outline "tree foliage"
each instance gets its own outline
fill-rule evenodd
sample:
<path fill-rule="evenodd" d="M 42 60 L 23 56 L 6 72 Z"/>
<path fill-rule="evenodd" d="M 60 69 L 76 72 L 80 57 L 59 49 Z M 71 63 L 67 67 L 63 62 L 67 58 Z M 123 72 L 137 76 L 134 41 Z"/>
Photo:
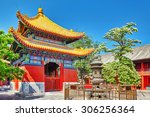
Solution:
<path fill-rule="evenodd" d="M 134 64 L 131 59 L 130 59 L 124 56 L 128 53 L 131 53 L 132 51 L 132 47 L 135 46 L 136 43 L 140 43 L 140 41 L 138 40 L 128 38 L 128 36 L 133 34 L 133 33 L 138 31 L 138 30 L 135 26 L 137 25 L 134 23 L 128 23 L 124 26 L 119 28 L 114 28 L 109 31 L 104 37 L 109 40 L 115 42 L 114 47 L 113 49 L 109 49 L 108 52 L 112 52 L 115 58 L 115 61 L 111 63 L 106 63 L 108 64 L 103 65 L 103 69 L 102 72 L 104 79 L 109 82 L 113 82 L 113 83 L 117 81 L 116 78 L 118 79 L 121 84 L 139 84 L 140 78 L 134 67 Z"/>
<path fill-rule="evenodd" d="M 132 65 L 131 64 L 134 64 L 132 62 L 132 60 L 130 66 L 126 65 L 126 64 L 114 61 L 115 62 L 108 63 L 103 65 L 102 74 L 103 74 L 103 78 L 108 82 L 113 83 L 117 83 L 129 85 L 138 85 L 140 81 L 139 75 L 138 74 L 133 66 L 135 65 Z M 125 62 L 129 62 L 130 60 L 126 60 Z M 130 67 L 131 65 L 132 66 L 132 68 Z"/>
<path fill-rule="evenodd" d="M 105 44 L 103 44 L 105 43 L 101 44 L 98 42 L 94 42 L 87 36 L 84 37 L 84 38 L 77 41 L 71 44 L 72 47 L 75 48 L 81 48 L 85 49 L 90 48 L 94 48 L 95 50 L 94 52 L 89 55 L 88 56 L 75 58 L 74 65 L 77 70 L 78 68 L 79 74 L 79 75 L 81 78 L 82 79 L 84 75 L 89 73 L 91 72 L 90 63 L 95 54 L 98 54 L 104 47 L 105 49 Z"/>
<path fill-rule="evenodd" d="M 18 67 L 14 67 L 14 66 L 10 64 L 12 60 L 14 60 L 18 58 L 19 56 L 20 55 L 16 54 L 11 50 L 10 51 L 10 46 L 14 40 L 12 36 L 13 35 L 7 34 L 6 34 L 2 31 L 0 31 L 0 80 L 3 81 L 7 79 L 8 78 L 12 80 L 12 79 L 16 78 L 21 79 L 23 74 L 23 70 L 19 69 Z"/>

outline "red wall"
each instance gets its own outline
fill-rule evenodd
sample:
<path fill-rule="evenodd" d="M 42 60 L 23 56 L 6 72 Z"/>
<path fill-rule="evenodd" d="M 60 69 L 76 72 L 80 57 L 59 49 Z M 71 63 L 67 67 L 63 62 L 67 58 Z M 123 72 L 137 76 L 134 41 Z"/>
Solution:
<path fill-rule="evenodd" d="M 0 82 L 0 86 L 4 85 L 3 84 L 1 80 Z"/>
<path fill-rule="evenodd" d="M 143 85 L 143 90 L 145 90 L 147 86 L 150 86 L 150 76 L 143 76 L 144 80 Z"/>
<path fill-rule="evenodd" d="M 143 60 L 143 61 L 140 62 L 140 60 L 138 63 L 134 63 L 136 64 L 136 69 L 141 77 L 141 89 L 144 90 L 145 90 L 147 86 L 150 86 L 150 71 L 148 71 L 149 67 L 149 63 Z"/>
<path fill-rule="evenodd" d="M 77 72 L 75 69 L 68 69 L 64 68 L 62 64 L 60 64 L 60 74 L 61 74 L 59 78 L 46 78 L 44 72 L 44 66 L 38 66 L 26 65 L 21 67 L 25 72 L 24 76 L 23 77 L 23 81 L 26 82 L 45 82 L 45 91 L 56 90 L 62 90 L 63 82 L 76 82 L 78 81 Z M 18 80 L 14 80 L 15 84 L 15 88 L 18 89 Z"/>
<path fill-rule="evenodd" d="M 27 80 L 26 78 L 27 81 L 32 82 L 34 80 L 36 82 L 44 82 L 44 67 L 42 66 L 35 66 L 29 65 L 25 65 L 25 67 L 27 71 L 26 75 L 28 75 L 28 78 Z M 30 78 L 31 75 L 32 78 Z M 29 73 L 30 74 L 28 74 L 28 73 Z"/>
<path fill-rule="evenodd" d="M 77 82 L 78 80 L 77 74 L 77 70 L 73 69 L 68 69 L 64 68 L 64 82 Z"/>
<path fill-rule="evenodd" d="M 44 80 L 44 73 L 43 69 L 44 71 L 43 66 L 35 66 L 29 65 L 26 65 L 19 67 L 25 71 L 22 81 L 25 82 L 44 82 L 45 78 Z M 19 80 L 15 79 L 11 82 L 15 82 L 15 89 L 18 90 L 19 86 L 19 82 L 22 82 Z"/>

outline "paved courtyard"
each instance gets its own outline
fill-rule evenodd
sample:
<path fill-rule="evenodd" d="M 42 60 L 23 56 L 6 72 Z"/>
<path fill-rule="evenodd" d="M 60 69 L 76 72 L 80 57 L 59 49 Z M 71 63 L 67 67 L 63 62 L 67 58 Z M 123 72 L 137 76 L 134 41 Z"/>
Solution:
<path fill-rule="evenodd" d="M 64 95 L 63 91 L 53 91 L 51 92 L 46 92 L 44 97 L 41 97 L 33 100 L 64 100 Z"/>
<path fill-rule="evenodd" d="M 62 91 L 58 91 L 46 92 L 44 96 L 35 96 L 35 97 L 33 96 L 29 97 L 31 96 L 27 97 L 23 98 L 24 97 L 20 97 L 15 94 L 16 92 L 11 90 L 7 87 L 0 87 L 0 100 L 64 100 L 64 92 Z M 137 100 L 150 100 L 150 90 L 143 90 L 145 91 L 141 90 L 138 90 L 137 93 Z M 81 99 L 83 99 L 82 97 Z"/>
<path fill-rule="evenodd" d="M 150 90 L 138 90 L 137 93 L 137 100 L 150 100 Z"/>
<path fill-rule="evenodd" d="M 21 97 L 15 94 L 18 92 L 11 90 L 10 89 L 10 88 L 6 86 L 2 87 L 0 87 L 0 100 L 64 100 L 64 95 L 63 91 L 58 91 L 46 92 L 44 96 L 33 96 Z"/>

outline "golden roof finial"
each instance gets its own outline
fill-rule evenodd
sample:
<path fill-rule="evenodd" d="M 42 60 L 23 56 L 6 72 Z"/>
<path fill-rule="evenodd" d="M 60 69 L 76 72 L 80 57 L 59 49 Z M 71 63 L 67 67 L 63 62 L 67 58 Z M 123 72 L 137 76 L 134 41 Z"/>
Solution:
<path fill-rule="evenodd" d="M 70 32 L 74 32 L 74 30 L 72 29 L 70 29 Z"/>
<path fill-rule="evenodd" d="M 38 14 L 43 14 L 43 9 L 42 8 L 38 8 Z"/>

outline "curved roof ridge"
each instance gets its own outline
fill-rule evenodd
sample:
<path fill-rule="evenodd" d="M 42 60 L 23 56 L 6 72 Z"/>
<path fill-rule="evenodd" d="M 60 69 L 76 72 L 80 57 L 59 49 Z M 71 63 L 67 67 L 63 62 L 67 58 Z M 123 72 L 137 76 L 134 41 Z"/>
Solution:
<path fill-rule="evenodd" d="M 59 36 L 60 37 L 66 38 L 69 39 L 79 39 L 83 37 L 84 35 L 84 33 L 82 32 L 75 32 L 71 30 L 69 30 L 57 24 L 50 19 L 41 12 L 37 12 L 39 13 L 35 16 L 30 18 L 27 16 L 20 13 L 20 11 L 18 11 L 16 15 L 17 15 L 18 19 L 19 19 L 23 22 L 28 26 L 31 28 L 33 28 L 40 31 L 48 33 Z"/>
<path fill-rule="evenodd" d="M 32 39 L 32 40 L 23 36 L 19 33 L 17 32 L 11 27 L 9 30 L 9 32 L 11 32 L 18 42 L 25 46 L 29 48 L 36 49 L 44 51 L 53 52 L 64 54 L 66 54 L 74 56 L 86 56 L 92 53 L 94 50 L 93 48 L 85 49 L 70 49 L 66 48 L 63 46 L 62 48 L 54 46 L 54 44 L 50 44 L 46 45 L 48 44 L 44 45 L 40 43 L 42 42 L 37 41 L 39 40 L 35 41 Z"/>

